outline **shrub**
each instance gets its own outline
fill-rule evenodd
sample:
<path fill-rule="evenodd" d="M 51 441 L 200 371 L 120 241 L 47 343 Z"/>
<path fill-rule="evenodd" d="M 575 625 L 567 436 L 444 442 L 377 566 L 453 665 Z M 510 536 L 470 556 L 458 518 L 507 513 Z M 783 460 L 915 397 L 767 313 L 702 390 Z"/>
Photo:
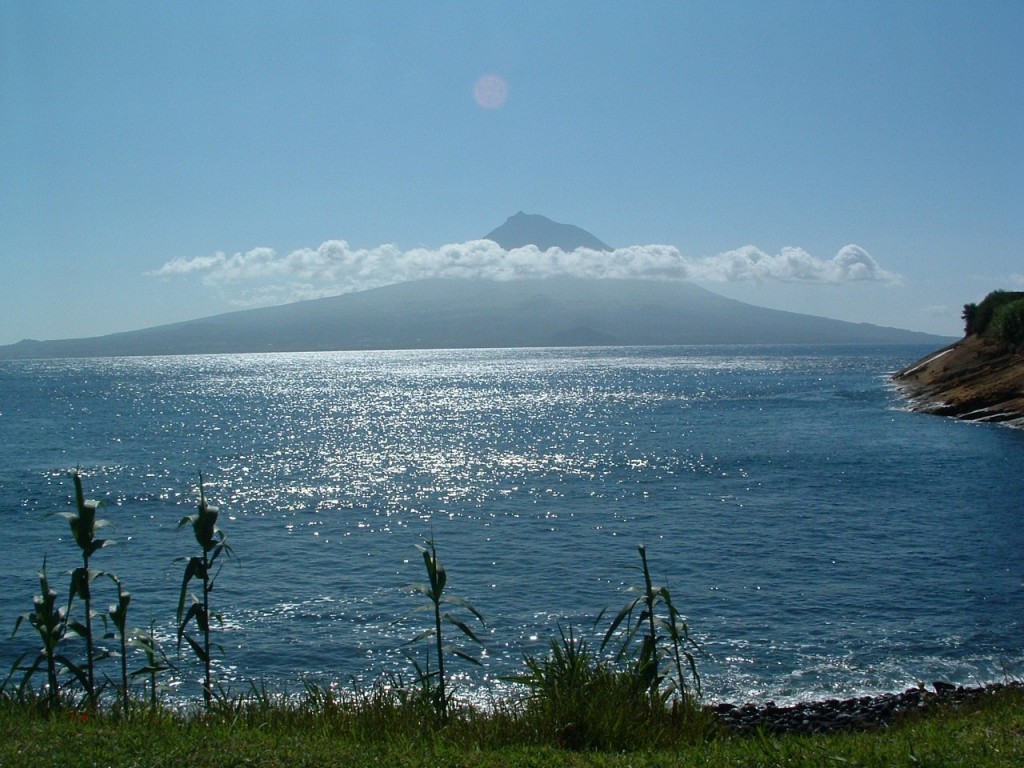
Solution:
<path fill-rule="evenodd" d="M 964 314 L 965 323 L 970 329 L 967 333 L 982 334 L 988 332 L 998 309 L 1004 305 L 1024 299 L 1024 292 L 996 290 L 991 292 L 978 305 L 965 305 Z"/>
<path fill-rule="evenodd" d="M 1024 343 L 1024 297 L 1001 305 L 995 310 L 987 332 L 1006 344 L 1017 345 Z"/>
<path fill-rule="evenodd" d="M 692 698 L 676 698 L 669 705 L 663 696 L 653 694 L 641 681 L 633 664 L 622 666 L 596 655 L 585 638 L 576 637 L 570 627 L 568 634 L 559 626 L 559 637 L 551 641 L 548 653 L 545 657 L 525 656 L 526 674 L 510 678 L 528 689 L 524 719 L 536 742 L 554 744 L 565 749 L 613 751 L 662 748 L 705 740 L 715 726 L 709 713 L 694 705 Z"/>
<path fill-rule="evenodd" d="M 973 335 L 976 331 L 976 320 L 978 305 L 975 303 L 969 303 L 964 305 L 961 316 L 961 318 L 964 322 L 964 332 L 965 336 Z"/>

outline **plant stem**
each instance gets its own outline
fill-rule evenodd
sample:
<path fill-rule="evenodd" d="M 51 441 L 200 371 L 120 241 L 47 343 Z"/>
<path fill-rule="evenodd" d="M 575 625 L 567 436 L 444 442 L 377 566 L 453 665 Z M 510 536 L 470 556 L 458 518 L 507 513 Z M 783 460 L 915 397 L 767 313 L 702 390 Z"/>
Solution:
<path fill-rule="evenodd" d="M 440 598 L 440 594 L 435 594 L 436 599 L 434 604 L 436 640 L 436 645 L 438 664 L 438 674 L 437 709 L 438 713 L 443 720 L 446 716 L 447 712 L 444 659 L 441 623 Z M 436 566 L 436 553 L 434 553 L 434 560 Z"/>
<path fill-rule="evenodd" d="M 88 699 L 90 708 L 95 707 L 94 648 L 92 627 L 91 590 L 89 566 L 89 555 L 87 550 L 83 549 L 83 568 L 81 584 L 85 608 L 86 646 L 87 663 Z"/>
<path fill-rule="evenodd" d="M 210 709 L 212 698 L 211 665 L 210 612 L 210 603 L 209 596 L 211 589 L 209 575 L 210 564 L 207 552 L 204 550 L 202 555 L 203 561 L 203 623 L 201 627 L 204 637 L 204 649 L 205 657 L 204 662 L 205 674 L 203 691 L 206 708 Z"/>

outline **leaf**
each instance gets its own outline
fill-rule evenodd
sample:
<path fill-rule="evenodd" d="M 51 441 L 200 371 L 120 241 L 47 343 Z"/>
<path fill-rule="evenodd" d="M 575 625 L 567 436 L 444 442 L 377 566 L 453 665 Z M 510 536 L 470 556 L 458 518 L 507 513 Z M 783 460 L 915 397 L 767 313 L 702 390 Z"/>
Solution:
<path fill-rule="evenodd" d="M 9 673 L 7 677 L 0 685 L 0 694 L 6 689 L 7 684 L 13 675 L 14 672 L 18 670 L 23 659 L 28 655 L 29 651 L 26 651 L 19 655 L 12 665 Z"/>
<path fill-rule="evenodd" d="M 63 655 L 59 655 L 55 657 L 55 661 L 59 662 L 63 667 L 72 673 L 83 687 L 88 691 L 89 685 L 88 677 L 85 670 L 80 666 L 71 661 L 69 658 Z"/>
<path fill-rule="evenodd" d="M 19 689 L 24 690 L 28 687 L 32 677 L 35 673 L 41 669 L 42 664 L 46 658 L 43 654 L 39 654 L 35 659 L 30 667 L 18 667 L 17 671 L 25 672 L 19 685 Z M 25 653 L 19 659 L 24 657 Z M 12 675 L 14 670 L 12 667 Z"/>
<path fill-rule="evenodd" d="M 74 569 L 71 575 L 69 597 L 69 604 L 74 597 L 78 596 L 85 600 L 90 600 L 89 587 L 89 573 L 87 569 L 81 566 Z"/>
<path fill-rule="evenodd" d="M 482 666 L 481 661 L 456 648 L 447 648 L 446 650 L 450 653 L 478 666 Z"/>
<path fill-rule="evenodd" d="M 456 596 L 450 596 L 443 601 L 447 604 L 451 604 L 460 606 L 470 611 L 482 624 L 487 625 L 482 615 L 469 601 L 464 598 Z"/>
<path fill-rule="evenodd" d="M 477 643 L 482 645 L 482 643 L 467 624 L 452 616 L 446 613 L 441 619 L 459 628 L 462 633 Z"/>
<path fill-rule="evenodd" d="M 433 627 L 420 633 L 406 643 L 407 644 L 412 644 L 420 641 L 428 637 L 432 637 L 436 634 L 436 630 Z"/>
<path fill-rule="evenodd" d="M 199 660 L 204 664 L 208 662 L 208 657 L 204 649 L 194 638 L 185 633 L 184 637 L 191 647 Z"/>
<path fill-rule="evenodd" d="M 113 543 L 111 540 L 105 539 L 93 540 L 89 547 L 89 552 L 90 556 L 100 549 L 105 548 L 108 544 Z"/>
<path fill-rule="evenodd" d="M 432 589 L 426 585 L 417 583 L 418 584 L 411 584 L 408 588 L 415 593 L 419 593 L 424 595 L 432 601 L 434 600 L 434 597 Z"/>
<path fill-rule="evenodd" d="M 201 620 L 198 618 L 203 612 L 203 607 L 193 596 L 193 602 L 183 620 L 179 623 L 178 632 L 179 646 L 186 627 L 193 617 L 197 617 L 197 622 L 201 624 Z"/>
<path fill-rule="evenodd" d="M 87 638 L 89 635 L 88 628 L 80 622 L 76 620 L 67 622 L 67 628 L 80 637 Z"/>
<path fill-rule="evenodd" d="M 147 638 L 139 636 L 129 638 L 126 642 L 126 645 L 143 650 L 147 655 L 156 653 L 155 644 Z"/>
<path fill-rule="evenodd" d="M 605 635 L 601 645 L 602 650 L 607 646 L 611 638 L 614 634 L 616 630 L 625 619 L 631 615 L 635 607 L 641 600 L 641 598 L 637 598 L 626 605 L 615 617 Z"/>
<path fill-rule="evenodd" d="M 180 625 L 181 618 L 184 607 L 185 598 L 187 593 L 187 588 L 188 584 L 193 577 L 197 576 L 201 579 L 203 578 L 204 570 L 202 559 L 197 556 L 192 556 L 189 560 L 184 574 L 177 612 L 177 618 Z"/>

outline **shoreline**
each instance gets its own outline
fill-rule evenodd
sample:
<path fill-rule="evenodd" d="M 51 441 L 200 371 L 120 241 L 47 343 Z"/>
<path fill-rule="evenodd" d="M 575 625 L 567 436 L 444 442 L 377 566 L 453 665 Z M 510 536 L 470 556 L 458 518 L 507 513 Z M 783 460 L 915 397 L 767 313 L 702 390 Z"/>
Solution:
<path fill-rule="evenodd" d="M 771 735 L 804 735 L 887 729 L 899 719 L 913 714 L 927 714 L 940 707 L 957 706 L 977 701 L 1009 689 L 1024 690 L 1024 681 L 1014 681 L 976 686 L 958 686 L 938 681 L 928 688 L 923 685 L 900 692 L 869 696 L 801 702 L 785 706 L 777 706 L 772 700 L 762 704 L 749 703 L 742 705 L 723 703 L 707 706 L 719 724 L 732 733 L 743 735 L 762 731 Z"/>
<path fill-rule="evenodd" d="M 890 380 L 906 400 L 911 411 L 985 423 L 995 423 L 1017 428 L 1024 428 L 1024 353 L 982 336 L 972 335 L 923 357 L 891 375 Z"/>

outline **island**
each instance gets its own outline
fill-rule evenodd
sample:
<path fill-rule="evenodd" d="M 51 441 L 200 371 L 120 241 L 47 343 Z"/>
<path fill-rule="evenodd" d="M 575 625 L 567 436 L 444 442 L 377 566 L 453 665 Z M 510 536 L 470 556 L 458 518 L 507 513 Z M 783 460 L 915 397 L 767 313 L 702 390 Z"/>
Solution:
<path fill-rule="evenodd" d="M 323 298 L 212 315 L 208 317 L 95 337 L 24 341 L 0 347 L 0 360 L 16 359 L 381 350 L 617 346 L 796 344 L 944 344 L 951 339 L 926 333 L 770 309 L 735 301 L 686 281 L 573 276 L 570 269 L 542 277 L 516 274 L 512 267 L 508 279 L 434 276 Z M 519 248 L 556 249 L 588 259 L 613 249 L 602 240 L 580 227 L 520 211 L 485 236 L 509 253 Z"/>
<path fill-rule="evenodd" d="M 1015 427 L 1024 427 L 1024 292 L 1004 291 L 991 292 L 982 302 L 964 306 L 965 335 L 961 340 L 928 355 L 894 374 L 891 379 L 908 399 L 912 410 L 970 421 L 996 422 Z"/>

